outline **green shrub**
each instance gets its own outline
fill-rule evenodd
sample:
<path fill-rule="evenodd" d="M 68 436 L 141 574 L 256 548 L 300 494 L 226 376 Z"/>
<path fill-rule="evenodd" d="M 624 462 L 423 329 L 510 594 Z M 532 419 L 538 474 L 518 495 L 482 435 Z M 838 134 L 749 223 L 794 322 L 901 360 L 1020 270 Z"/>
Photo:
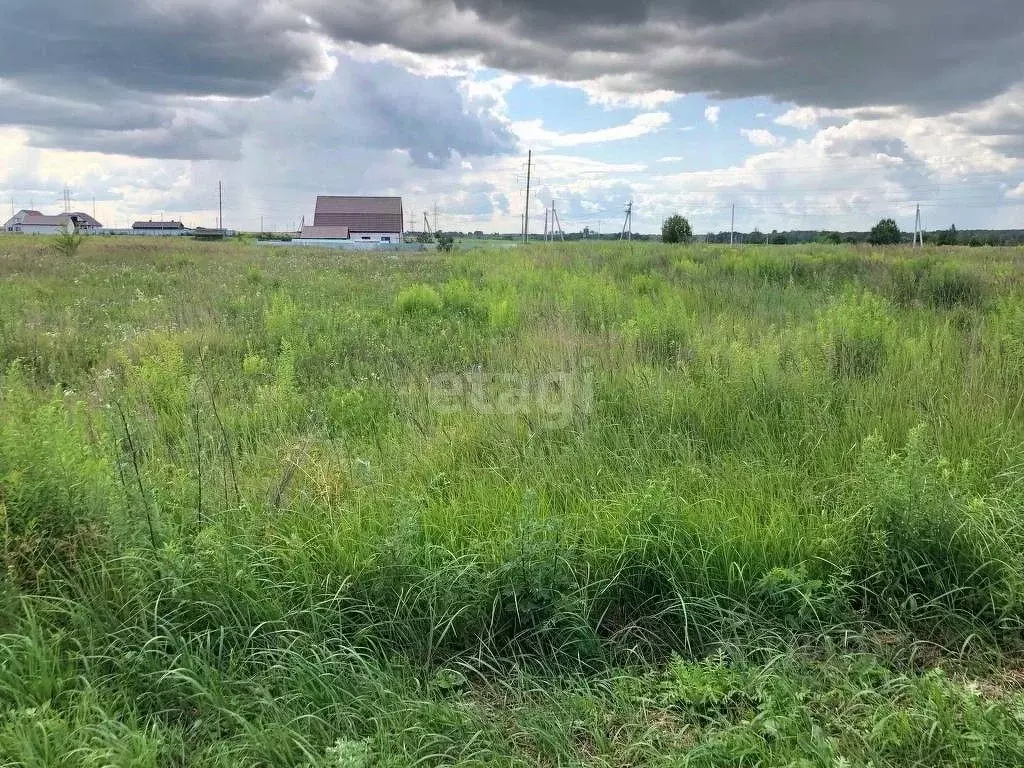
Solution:
<path fill-rule="evenodd" d="M 738 719 L 745 714 L 755 711 L 761 700 L 755 679 L 744 670 L 727 665 L 724 660 L 712 658 L 694 662 L 676 657 L 667 667 L 659 690 L 659 703 L 664 706 L 679 710 L 682 714 L 698 720 L 712 720 L 720 718 Z"/>
<path fill-rule="evenodd" d="M 409 315 L 426 314 L 435 314 L 440 313 L 444 305 L 441 297 L 433 287 L 425 284 L 415 284 L 400 291 L 395 300 L 395 309 L 400 313 Z"/>
<path fill-rule="evenodd" d="M 77 232 L 62 232 L 54 237 L 53 246 L 54 250 L 60 255 L 67 258 L 74 257 L 79 250 L 83 242 L 83 235 Z"/>
<path fill-rule="evenodd" d="M 774 568 L 755 585 L 752 598 L 759 611 L 768 618 L 799 632 L 816 632 L 836 626 L 846 624 L 853 618 L 850 608 L 850 584 L 833 574 L 826 577 L 816 578 L 809 575 L 807 566 L 802 564 L 793 568 Z"/>

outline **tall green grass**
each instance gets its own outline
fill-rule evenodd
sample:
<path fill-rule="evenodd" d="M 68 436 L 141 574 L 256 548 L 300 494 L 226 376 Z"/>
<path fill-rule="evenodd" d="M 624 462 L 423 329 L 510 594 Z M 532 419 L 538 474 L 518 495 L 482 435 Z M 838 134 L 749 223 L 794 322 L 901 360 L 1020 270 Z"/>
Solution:
<path fill-rule="evenodd" d="M 0 525 L 4 578 L 0 602 L 0 764 L 29 765 L 975 765 L 1019 765 L 1023 706 L 1013 673 L 1020 649 L 1024 568 L 1021 251 L 906 253 L 849 248 L 745 248 L 579 245 L 388 258 L 224 244 L 86 242 L 74 260 L 60 258 L 26 237 L 0 242 Z M 438 375 L 559 374 L 591 386 L 565 395 L 566 417 L 554 420 L 537 408 L 436 410 L 429 390 Z"/>

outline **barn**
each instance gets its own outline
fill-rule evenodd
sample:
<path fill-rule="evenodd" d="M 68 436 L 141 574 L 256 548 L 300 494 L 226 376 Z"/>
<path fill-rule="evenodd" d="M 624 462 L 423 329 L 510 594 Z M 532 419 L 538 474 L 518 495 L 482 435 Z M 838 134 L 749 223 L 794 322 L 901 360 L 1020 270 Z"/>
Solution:
<path fill-rule="evenodd" d="M 353 242 L 395 244 L 401 243 L 404 224 L 402 197 L 322 196 L 317 197 L 313 225 L 303 227 L 301 238 L 305 240 L 323 239 L 340 240 L 349 240 Z"/>
<path fill-rule="evenodd" d="M 133 234 L 137 235 L 158 236 L 179 236 L 185 234 L 186 229 L 183 223 L 179 221 L 158 221 L 148 220 L 146 221 L 137 221 L 133 223 L 132 228 Z"/>
<path fill-rule="evenodd" d="M 77 232 L 87 232 L 100 229 L 102 225 L 94 218 L 83 212 L 62 213 L 54 215 L 47 215 L 35 210 L 22 210 L 17 213 L 3 225 L 3 231 L 27 234 L 58 234 L 68 230 L 69 220 Z"/>

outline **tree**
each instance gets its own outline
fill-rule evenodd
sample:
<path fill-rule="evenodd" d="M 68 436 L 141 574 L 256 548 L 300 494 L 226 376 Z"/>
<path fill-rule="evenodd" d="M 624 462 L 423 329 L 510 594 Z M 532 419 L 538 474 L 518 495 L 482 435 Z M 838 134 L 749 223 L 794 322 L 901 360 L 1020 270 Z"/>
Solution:
<path fill-rule="evenodd" d="M 869 240 L 872 245 L 880 245 L 897 244 L 901 242 L 902 235 L 897 225 L 893 219 L 889 218 L 881 219 L 872 229 Z"/>
<path fill-rule="evenodd" d="M 54 250 L 59 254 L 66 257 L 72 257 L 76 255 L 83 241 L 83 236 L 70 226 L 67 230 L 63 231 L 55 237 L 53 245 Z"/>
<path fill-rule="evenodd" d="M 677 214 L 670 217 L 664 222 L 662 232 L 662 241 L 666 243 L 688 243 L 692 237 L 692 230 L 688 220 Z"/>
<path fill-rule="evenodd" d="M 936 238 L 936 244 L 941 246 L 952 245 L 957 245 L 958 241 L 958 234 L 955 225 L 951 225 L 950 229 L 939 232 Z"/>
<path fill-rule="evenodd" d="M 819 237 L 819 242 L 832 245 L 838 245 L 842 243 L 842 236 L 837 232 L 825 232 Z"/>
<path fill-rule="evenodd" d="M 454 248 L 454 239 L 452 235 L 443 233 L 437 233 L 437 250 L 444 252 L 451 252 Z"/>

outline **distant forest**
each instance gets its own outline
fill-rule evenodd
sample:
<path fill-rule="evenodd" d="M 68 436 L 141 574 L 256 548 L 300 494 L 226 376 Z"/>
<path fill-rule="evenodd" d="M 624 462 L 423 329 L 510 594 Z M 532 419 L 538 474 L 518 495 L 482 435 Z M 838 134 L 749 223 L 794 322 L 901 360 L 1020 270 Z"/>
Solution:
<path fill-rule="evenodd" d="M 762 232 L 756 229 L 751 232 L 735 232 L 733 237 L 736 244 L 757 244 L 780 245 L 815 243 L 830 244 L 867 244 L 871 235 L 870 231 L 856 231 L 848 232 L 811 230 Z M 1024 245 L 1024 229 L 1000 230 L 960 230 L 953 227 L 943 230 L 925 231 L 924 242 L 931 245 L 994 246 Z M 567 241 L 594 240 L 608 241 L 619 240 L 620 232 L 598 234 L 585 228 L 578 232 L 566 232 L 563 238 Z M 445 233 L 455 238 L 467 238 L 513 240 L 521 239 L 522 234 L 488 234 L 482 231 Z M 717 233 L 695 234 L 692 241 L 722 244 L 730 243 L 730 233 L 726 231 Z M 660 234 L 641 234 L 633 233 L 632 238 L 638 241 L 660 241 Z M 908 244 L 912 242 L 914 232 L 901 232 L 902 240 Z M 531 232 L 530 241 L 543 241 L 543 234 Z"/>

